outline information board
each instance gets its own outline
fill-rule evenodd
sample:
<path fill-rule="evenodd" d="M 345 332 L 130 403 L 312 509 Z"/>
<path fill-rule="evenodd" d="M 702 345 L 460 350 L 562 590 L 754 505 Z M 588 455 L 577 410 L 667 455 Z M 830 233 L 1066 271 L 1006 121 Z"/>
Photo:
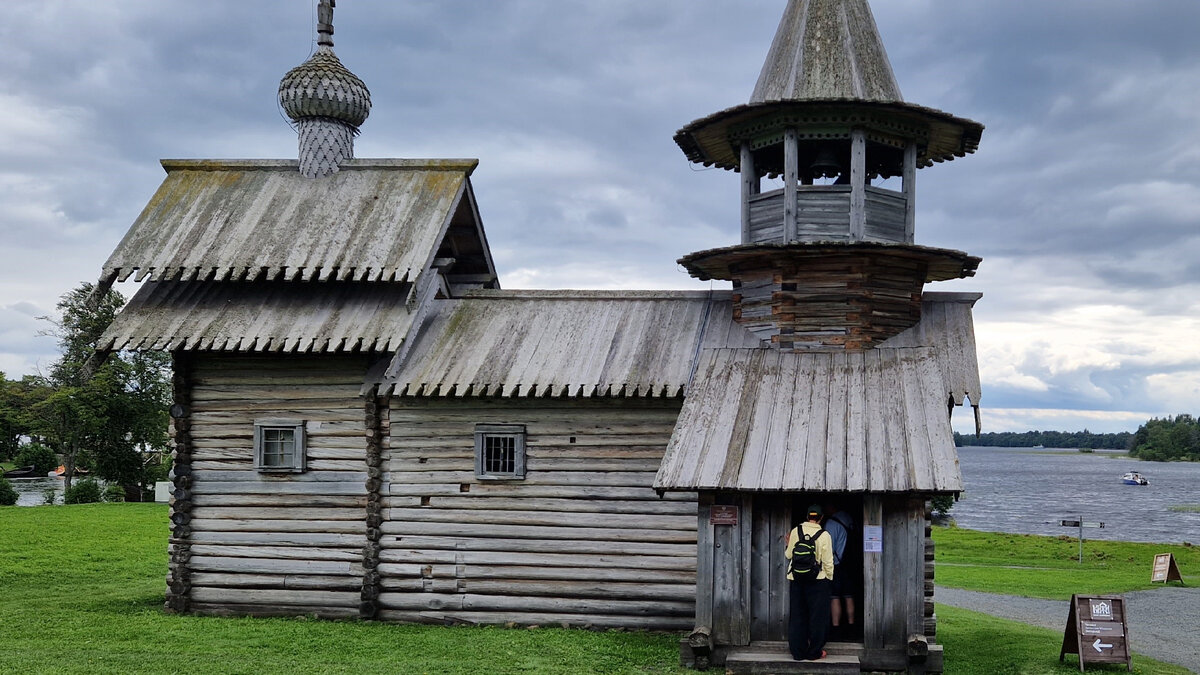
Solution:
<path fill-rule="evenodd" d="M 863 528 L 863 553 L 882 553 L 883 545 L 883 529 L 881 525 L 865 525 Z"/>
<path fill-rule="evenodd" d="M 738 525 L 738 506 L 732 505 L 712 505 L 710 508 L 710 524 L 717 525 Z"/>
<path fill-rule="evenodd" d="M 1123 598 L 1116 596 L 1087 596 L 1073 595 L 1060 654 L 1060 662 L 1065 660 L 1065 654 L 1078 654 L 1080 671 L 1084 671 L 1087 664 L 1101 664 L 1124 663 L 1131 670 L 1131 654 L 1127 638 L 1127 625 Z"/>
<path fill-rule="evenodd" d="M 1151 582 L 1158 582 L 1179 581 L 1183 583 L 1180 571 L 1174 558 L 1172 553 L 1164 553 L 1155 556 L 1152 572 Z"/>

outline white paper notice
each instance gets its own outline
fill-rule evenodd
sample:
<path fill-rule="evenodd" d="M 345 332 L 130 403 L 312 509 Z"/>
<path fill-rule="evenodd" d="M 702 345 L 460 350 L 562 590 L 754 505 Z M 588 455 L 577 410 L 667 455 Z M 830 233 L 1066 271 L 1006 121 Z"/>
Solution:
<path fill-rule="evenodd" d="M 883 545 L 882 538 L 882 526 L 876 525 L 866 525 L 863 529 L 863 553 L 881 553 Z"/>

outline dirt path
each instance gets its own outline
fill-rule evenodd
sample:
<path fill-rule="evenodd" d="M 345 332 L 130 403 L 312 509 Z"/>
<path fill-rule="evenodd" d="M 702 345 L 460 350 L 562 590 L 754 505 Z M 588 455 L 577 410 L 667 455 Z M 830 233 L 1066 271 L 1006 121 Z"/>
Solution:
<path fill-rule="evenodd" d="M 1130 642 L 1133 651 L 1165 662 L 1187 667 L 1194 673 L 1200 673 L 1200 641 L 1197 631 L 1200 626 L 1200 588 L 1171 587 L 1124 594 Z M 1060 631 L 1065 628 L 1070 602 L 985 593 L 937 586 L 935 598 L 936 602 Z"/>

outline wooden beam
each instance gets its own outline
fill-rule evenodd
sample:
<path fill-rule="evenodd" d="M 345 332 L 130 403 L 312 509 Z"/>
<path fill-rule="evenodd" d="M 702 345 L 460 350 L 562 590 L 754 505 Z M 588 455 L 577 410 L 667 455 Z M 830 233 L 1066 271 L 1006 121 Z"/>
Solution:
<path fill-rule="evenodd" d="M 911 244 L 915 242 L 915 204 L 917 147 L 915 141 L 910 141 L 906 147 L 904 156 L 902 190 L 906 201 L 905 222 L 905 242 Z"/>
<path fill-rule="evenodd" d="M 784 145 L 785 181 L 784 194 L 784 243 L 788 243 L 796 240 L 798 236 L 797 229 L 797 216 L 799 148 L 797 132 L 795 128 L 787 128 L 785 132 Z"/>
<path fill-rule="evenodd" d="M 862 241 L 865 236 L 866 206 L 865 190 L 866 186 L 866 140 L 865 131 L 861 129 L 854 129 L 851 133 L 851 190 L 850 213 L 850 241 Z"/>
<path fill-rule="evenodd" d="M 882 561 L 882 553 L 863 550 L 863 615 L 864 649 L 883 649 L 886 629 L 884 612 L 885 582 Z M 864 536 L 868 527 L 883 528 L 883 497 L 878 494 L 869 494 L 864 497 L 863 514 Z M 885 549 L 890 544 L 886 540 L 882 542 Z"/>
<path fill-rule="evenodd" d="M 753 153 L 749 142 L 744 142 L 741 147 L 741 159 L 740 166 L 741 176 L 742 196 L 741 209 L 742 243 L 746 244 L 750 243 L 751 229 L 750 197 L 760 193 L 760 182 L 754 162 Z"/>

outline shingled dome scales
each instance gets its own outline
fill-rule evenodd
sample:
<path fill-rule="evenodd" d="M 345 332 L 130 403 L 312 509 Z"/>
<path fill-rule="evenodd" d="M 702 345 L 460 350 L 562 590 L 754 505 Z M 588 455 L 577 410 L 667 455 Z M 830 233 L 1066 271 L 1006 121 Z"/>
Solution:
<path fill-rule="evenodd" d="M 318 7 L 318 49 L 305 63 L 289 71 L 280 82 L 278 95 L 280 104 L 285 112 L 296 124 L 299 137 L 299 152 L 300 172 L 307 177 L 321 177 L 337 172 L 342 161 L 353 158 L 353 140 L 371 110 L 370 93 L 363 81 L 343 66 L 333 51 L 333 11 L 336 0 L 320 0 Z"/>

